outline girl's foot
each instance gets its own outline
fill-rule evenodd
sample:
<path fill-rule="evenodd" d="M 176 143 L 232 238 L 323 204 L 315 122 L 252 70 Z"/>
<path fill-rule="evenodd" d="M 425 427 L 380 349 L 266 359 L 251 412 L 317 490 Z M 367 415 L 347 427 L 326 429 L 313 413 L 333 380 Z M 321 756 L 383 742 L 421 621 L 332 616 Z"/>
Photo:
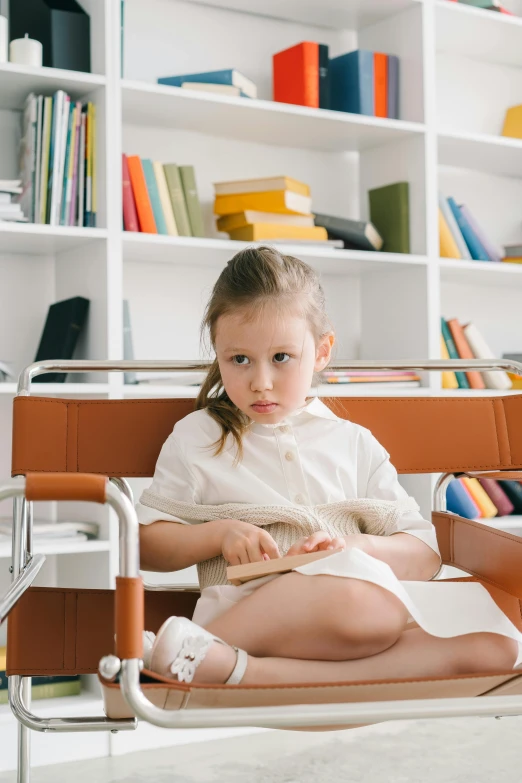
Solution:
<path fill-rule="evenodd" d="M 246 668 L 248 656 L 244 651 L 230 646 L 204 629 L 184 617 L 170 617 L 161 627 L 153 643 L 150 653 L 150 670 L 168 678 L 186 682 L 238 684 L 242 679 Z"/>

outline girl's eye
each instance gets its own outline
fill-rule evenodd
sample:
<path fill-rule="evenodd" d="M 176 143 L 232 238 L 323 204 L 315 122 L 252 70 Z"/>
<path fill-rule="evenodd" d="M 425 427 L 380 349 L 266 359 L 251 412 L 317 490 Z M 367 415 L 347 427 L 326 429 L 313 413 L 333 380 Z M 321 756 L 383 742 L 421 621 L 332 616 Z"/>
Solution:
<path fill-rule="evenodd" d="M 232 360 L 233 360 L 233 363 L 240 366 L 244 366 L 249 364 L 250 360 L 244 355 L 235 355 Z"/>
<path fill-rule="evenodd" d="M 274 362 L 276 363 L 280 363 L 282 364 L 287 362 L 290 358 L 289 354 L 282 352 L 274 354 Z"/>

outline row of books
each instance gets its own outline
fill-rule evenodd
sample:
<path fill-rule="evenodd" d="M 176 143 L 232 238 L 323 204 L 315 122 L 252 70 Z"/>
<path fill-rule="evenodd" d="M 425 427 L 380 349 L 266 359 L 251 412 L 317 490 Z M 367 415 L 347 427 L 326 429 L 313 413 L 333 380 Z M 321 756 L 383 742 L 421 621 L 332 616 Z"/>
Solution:
<path fill-rule="evenodd" d="M 331 384 L 359 384 L 359 388 L 364 388 L 368 384 L 370 388 L 386 388 L 391 385 L 395 388 L 411 388 L 420 386 L 420 377 L 415 371 L 395 370 L 371 371 L 333 371 L 325 370 L 320 375 L 320 379 L 322 383 Z"/>
<path fill-rule="evenodd" d="M 488 359 L 497 358 L 474 323 L 462 325 L 457 318 L 447 319 L 441 318 L 441 359 Z M 442 372 L 442 387 L 448 389 L 487 389 L 507 390 L 512 388 L 512 381 L 506 372 L 499 370 L 498 371 Z"/>
<path fill-rule="evenodd" d="M 164 164 L 160 162 L 122 154 L 122 192 L 123 224 L 126 231 L 141 232 L 174 236 L 185 236 L 204 237 L 204 226 L 200 202 L 198 196 L 194 167 L 189 165 L 179 166 L 173 163 Z"/>
<path fill-rule="evenodd" d="M 0 180 L 0 221 L 23 222 L 27 221 L 22 211 L 21 206 L 17 201 L 12 200 L 22 193 L 21 180 Z"/>
<path fill-rule="evenodd" d="M 77 695 L 81 693 L 81 680 L 79 675 L 67 675 L 63 676 L 38 676 L 32 678 L 31 697 L 36 700 L 55 698 Z M 0 648 L 0 705 L 8 703 L 8 679 L 6 672 L 7 648 L 4 646 Z"/>
<path fill-rule="evenodd" d="M 439 192 L 439 229 L 440 251 L 441 257 L 471 260 L 500 262 L 504 256 L 504 250 L 491 241 L 471 212 L 468 206 L 464 204 L 458 205 L 453 197 L 445 198 L 443 194 Z"/>
<path fill-rule="evenodd" d="M 448 511 L 469 519 L 491 519 L 498 516 L 505 516 L 522 514 L 522 485 L 519 481 L 511 480 L 495 480 L 487 478 L 481 478 L 459 477 L 451 481 L 447 489 L 447 507 Z"/>
<path fill-rule="evenodd" d="M 97 201 L 96 156 L 96 106 L 91 102 L 73 101 L 65 91 L 59 90 L 51 97 L 30 93 L 26 100 L 23 117 L 23 130 L 20 148 L 20 172 L 22 192 L 18 198 L 24 215 L 28 221 L 41 224 L 94 227 L 96 223 Z"/>
<path fill-rule="evenodd" d="M 477 8 L 494 11 L 508 15 L 515 15 L 500 4 L 499 0 L 449 0 L 452 2 L 457 2 Z"/>

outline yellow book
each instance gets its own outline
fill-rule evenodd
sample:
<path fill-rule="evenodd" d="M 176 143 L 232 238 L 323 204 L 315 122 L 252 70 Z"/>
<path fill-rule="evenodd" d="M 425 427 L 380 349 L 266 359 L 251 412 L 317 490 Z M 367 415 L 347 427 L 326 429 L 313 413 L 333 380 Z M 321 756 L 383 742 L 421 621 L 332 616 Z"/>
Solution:
<path fill-rule="evenodd" d="M 215 195 L 226 195 L 279 190 L 288 190 L 309 197 L 310 195 L 310 188 L 307 184 L 286 176 L 272 177 L 214 183 Z"/>
<path fill-rule="evenodd" d="M 264 223 L 281 224 L 299 226 L 314 226 L 314 215 L 292 215 L 269 212 L 264 212 L 252 210 L 245 211 L 220 217 L 216 220 L 217 229 L 224 232 L 255 223 Z"/>
<path fill-rule="evenodd" d="M 487 493 L 479 482 L 477 478 L 461 477 L 462 481 L 468 489 L 479 509 L 483 518 L 487 519 L 497 516 L 498 510 Z"/>
<path fill-rule="evenodd" d="M 153 164 L 153 169 L 157 185 L 159 197 L 167 229 L 168 235 L 174 236 L 178 236 L 178 232 L 170 198 L 162 162 L 155 161 Z"/>
<path fill-rule="evenodd" d="M 441 375 L 442 375 L 442 389 L 454 389 L 458 388 L 458 382 L 455 373 L 452 371 L 443 371 Z M 450 359 L 448 352 L 446 344 L 442 335 L 442 333 L 440 337 L 441 343 L 441 359 Z"/>
<path fill-rule="evenodd" d="M 228 232 L 231 239 L 243 241 L 273 240 L 282 239 L 288 239 L 322 241 L 327 241 L 327 231 L 322 227 L 310 227 L 288 226 L 277 224 L 258 223 L 248 225 Z"/>
<path fill-rule="evenodd" d="M 522 389 L 522 376 L 512 373 L 508 372 L 507 374 L 509 378 L 512 382 L 512 389 Z"/>
<path fill-rule="evenodd" d="M 517 105 L 507 109 L 504 122 L 502 133 L 503 136 L 517 138 L 522 138 L 522 105 Z"/>
<path fill-rule="evenodd" d="M 0 671 L 5 671 L 6 669 L 6 661 L 7 649 L 5 646 L 1 646 L 3 647 L 0 647 Z"/>
<path fill-rule="evenodd" d="M 214 213 L 218 215 L 228 215 L 249 210 L 255 210 L 288 214 L 310 215 L 311 211 L 311 198 L 286 190 L 277 190 L 253 193 L 246 193 L 231 195 L 219 195 L 215 197 L 214 208 Z"/>
<path fill-rule="evenodd" d="M 522 262 L 522 257 L 518 256 L 516 257 L 504 257 L 501 259 L 503 262 L 510 263 L 514 263 L 521 264 Z"/>
<path fill-rule="evenodd" d="M 462 257 L 454 238 L 440 208 L 438 209 L 439 226 L 439 235 L 440 255 L 441 257 L 461 259 Z"/>

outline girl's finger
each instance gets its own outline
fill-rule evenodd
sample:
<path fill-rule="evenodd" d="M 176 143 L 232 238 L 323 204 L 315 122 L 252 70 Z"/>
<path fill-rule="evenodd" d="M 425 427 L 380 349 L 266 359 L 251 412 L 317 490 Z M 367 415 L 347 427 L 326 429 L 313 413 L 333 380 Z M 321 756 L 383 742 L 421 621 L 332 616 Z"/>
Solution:
<path fill-rule="evenodd" d="M 270 559 L 275 559 L 280 558 L 280 553 L 277 545 L 275 541 L 270 534 L 265 531 L 262 531 L 259 540 L 263 551 L 268 555 Z"/>
<path fill-rule="evenodd" d="M 343 539 L 345 538 L 337 537 L 333 539 L 332 539 L 330 544 L 328 545 L 327 549 L 330 550 L 339 549 L 344 550 L 346 547 L 346 541 Z"/>
<path fill-rule="evenodd" d="M 326 548 L 326 545 L 330 543 L 331 537 L 324 531 L 317 531 L 317 532 L 308 537 L 305 543 L 305 547 L 306 551 L 310 551 L 316 548 L 322 549 Z"/>
<path fill-rule="evenodd" d="M 251 540 L 246 543 L 246 550 L 249 558 L 249 562 L 253 563 L 255 562 L 259 562 L 263 560 L 263 553 L 261 549 L 259 540 Z"/>

